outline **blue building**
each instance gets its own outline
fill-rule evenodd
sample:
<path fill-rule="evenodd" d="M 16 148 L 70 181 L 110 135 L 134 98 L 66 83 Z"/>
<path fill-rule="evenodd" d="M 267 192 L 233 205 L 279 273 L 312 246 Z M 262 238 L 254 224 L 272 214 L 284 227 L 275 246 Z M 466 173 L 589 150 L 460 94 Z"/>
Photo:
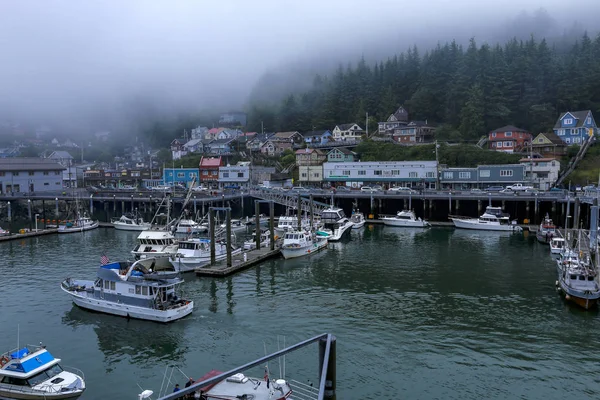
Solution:
<path fill-rule="evenodd" d="M 554 133 L 566 143 L 567 145 L 580 144 L 584 143 L 588 138 L 598 134 L 598 128 L 590 110 L 566 112 L 561 115 L 554 126 Z"/>
<path fill-rule="evenodd" d="M 525 166 L 521 164 L 505 164 L 503 165 L 481 165 L 474 168 L 445 168 L 441 170 L 440 179 L 440 183 L 443 189 L 467 190 L 473 188 L 477 188 L 484 189 L 490 186 L 504 186 L 516 183 L 522 183 L 525 179 Z"/>
<path fill-rule="evenodd" d="M 178 185 L 182 185 L 186 187 L 190 187 L 195 178 L 197 187 L 199 184 L 199 168 L 165 168 L 163 171 L 163 184 L 171 186 Z"/>
<path fill-rule="evenodd" d="M 321 130 L 319 131 L 310 131 L 302 134 L 306 143 L 309 145 L 323 145 L 327 143 L 331 140 L 332 136 L 331 131 L 327 130 Z"/>

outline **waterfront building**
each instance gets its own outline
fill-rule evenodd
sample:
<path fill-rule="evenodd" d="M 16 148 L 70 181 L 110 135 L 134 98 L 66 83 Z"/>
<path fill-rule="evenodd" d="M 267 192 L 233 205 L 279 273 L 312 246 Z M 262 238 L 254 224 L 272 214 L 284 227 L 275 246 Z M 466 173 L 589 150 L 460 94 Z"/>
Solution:
<path fill-rule="evenodd" d="M 0 194 L 17 193 L 27 193 L 53 191 L 58 191 L 62 190 L 62 174 L 65 169 L 65 167 L 54 161 L 49 159 L 37 158 L 25 158 L 15 157 L 13 158 L 0 158 Z"/>
<path fill-rule="evenodd" d="M 186 186 L 184 187 L 189 188 L 194 180 L 196 181 L 196 186 L 198 186 L 198 180 L 199 168 L 163 168 L 163 181 L 164 185 L 174 186 L 175 185 Z"/>
<path fill-rule="evenodd" d="M 351 162 L 358 161 L 356 153 L 346 148 L 341 147 L 337 147 L 330 150 L 327 154 L 327 162 Z"/>
<path fill-rule="evenodd" d="M 299 170 L 299 182 L 303 183 L 321 183 L 323 179 L 323 163 L 327 158 L 325 153 L 317 149 L 308 148 L 304 149 L 296 150 L 296 164 Z"/>
<path fill-rule="evenodd" d="M 256 166 L 252 165 L 250 168 L 250 184 L 255 185 L 262 184 L 266 181 L 270 181 L 272 177 L 276 172 L 276 167 Z"/>
<path fill-rule="evenodd" d="M 384 135 L 391 136 L 395 130 L 408 124 L 408 112 L 401 106 L 392 114 L 391 114 L 385 122 L 379 122 L 378 126 L 379 134 Z"/>
<path fill-rule="evenodd" d="M 220 167 L 218 180 L 220 188 L 236 188 L 247 187 L 249 183 L 250 179 L 250 166 L 246 162 L 241 162 L 236 165 L 232 166 L 229 165 Z"/>
<path fill-rule="evenodd" d="M 66 151 L 62 150 L 53 151 L 47 158 L 53 160 L 61 165 L 66 168 L 62 173 L 62 186 L 66 188 L 73 188 L 77 187 L 77 169 L 73 166 L 74 162 L 74 158 Z"/>
<path fill-rule="evenodd" d="M 145 187 L 147 181 L 154 180 L 157 182 L 156 184 L 162 183 L 159 179 L 161 175 L 159 170 L 152 171 L 146 168 L 134 168 L 132 169 L 87 169 L 83 170 L 83 179 L 86 185 L 96 186 L 101 185 L 108 187 L 113 187 L 118 188 L 125 185 L 130 186 L 139 186 L 143 181 Z"/>
<path fill-rule="evenodd" d="M 434 188 L 436 187 L 438 165 L 436 161 L 374 161 L 370 162 L 327 162 L 323 164 L 323 180 L 332 183 L 344 183 L 352 187 L 357 188 L 365 184 L 386 184 L 390 186 L 400 186 Z"/>
<path fill-rule="evenodd" d="M 503 186 L 518 183 L 523 183 L 525 180 L 525 166 L 522 164 L 505 164 L 501 165 L 481 165 L 474 168 L 445 168 L 441 169 L 440 178 L 441 189 L 468 190 L 474 188 L 484 189 L 490 186 Z"/>
<path fill-rule="evenodd" d="M 204 184 L 217 183 L 219 176 L 219 168 L 224 165 L 222 159 L 219 155 L 219 157 L 202 157 L 199 166 L 200 182 Z"/>
<path fill-rule="evenodd" d="M 588 138 L 598 134 L 598 127 L 590 110 L 585 110 L 583 111 L 568 111 L 562 114 L 561 115 L 556 122 L 554 128 L 554 133 L 564 141 L 567 145 L 580 144 L 584 143 Z"/>
<path fill-rule="evenodd" d="M 532 151 L 540 154 L 544 157 L 552 158 L 559 157 L 566 155 L 567 151 L 567 146 L 565 142 L 558 136 L 552 132 L 538 134 L 532 141 Z"/>
<path fill-rule="evenodd" d="M 553 158 L 523 158 L 519 162 L 525 166 L 525 180 L 532 183 L 536 187 L 542 190 L 549 190 L 558 179 L 560 170 L 560 162 Z"/>
<path fill-rule="evenodd" d="M 511 153 L 521 151 L 531 143 L 532 135 L 526 130 L 511 125 L 507 125 L 490 132 L 488 136 L 489 148 L 493 150 Z"/>
<path fill-rule="evenodd" d="M 358 124 L 354 123 L 349 123 L 347 124 L 341 124 L 336 126 L 333 131 L 333 140 L 338 141 L 360 141 L 362 136 L 365 132 Z"/>

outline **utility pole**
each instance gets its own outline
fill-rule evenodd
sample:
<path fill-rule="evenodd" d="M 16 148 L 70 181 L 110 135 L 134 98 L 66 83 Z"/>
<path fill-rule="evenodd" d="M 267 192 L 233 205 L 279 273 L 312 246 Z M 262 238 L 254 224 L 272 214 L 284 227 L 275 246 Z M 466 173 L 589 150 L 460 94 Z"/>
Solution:
<path fill-rule="evenodd" d="M 439 166 L 438 143 L 436 139 L 435 144 L 436 166 L 436 190 L 440 190 L 440 168 Z"/>
<path fill-rule="evenodd" d="M 366 112 L 366 118 L 365 122 L 366 128 L 366 135 L 367 139 L 369 137 L 368 128 L 368 112 Z"/>

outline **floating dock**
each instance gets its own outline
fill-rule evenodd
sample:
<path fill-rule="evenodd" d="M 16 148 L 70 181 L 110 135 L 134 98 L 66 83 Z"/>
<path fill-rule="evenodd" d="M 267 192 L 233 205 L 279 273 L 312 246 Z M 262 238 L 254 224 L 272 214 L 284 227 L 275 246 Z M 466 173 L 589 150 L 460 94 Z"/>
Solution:
<path fill-rule="evenodd" d="M 40 236 L 56 233 L 59 230 L 55 228 L 53 229 L 40 229 L 36 231 L 32 231 L 23 233 L 11 234 L 7 236 L 0 236 L 0 242 L 14 240 L 22 239 Z"/>
<path fill-rule="evenodd" d="M 270 247 L 262 248 L 258 250 L 252 250 L 240 253 L 241 254 L 232 255 L 232 265 L 227 267 L 227 260 L 225 259 L 217 262 L 213 265 L 208 265 L 204 267 L 200 267 L 195 270 L 196 276 L 220 277 L 224 277 L 251 267 L 256 265 L 268 259 L 279 256 L 280 250 L 276 245 L 275 250 L 271 250 Z M 246 259 L 244 261 L 244 255 L 246 255 Z"/>

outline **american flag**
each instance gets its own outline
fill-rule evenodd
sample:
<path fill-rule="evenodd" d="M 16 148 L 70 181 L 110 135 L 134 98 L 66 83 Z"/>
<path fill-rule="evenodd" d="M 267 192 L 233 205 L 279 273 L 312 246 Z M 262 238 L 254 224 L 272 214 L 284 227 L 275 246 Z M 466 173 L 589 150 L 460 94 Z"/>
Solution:
<path fill-rule="evenodd" d="M 101 264 L 104 265 L 108 264 L 109 263 L 109 259 L 106 255 L 102 255 L 101 258 Z"/>

